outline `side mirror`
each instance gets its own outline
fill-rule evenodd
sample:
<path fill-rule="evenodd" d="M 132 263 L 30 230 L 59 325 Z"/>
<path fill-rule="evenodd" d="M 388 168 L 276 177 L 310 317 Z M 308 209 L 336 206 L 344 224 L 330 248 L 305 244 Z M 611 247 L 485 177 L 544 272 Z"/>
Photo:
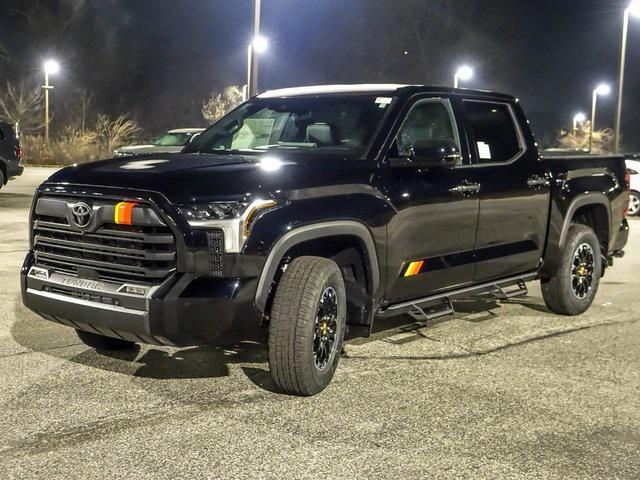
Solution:
<path fill-rule="evenodd" d="M 457 145 L 454 142 L 445 140 L 422 140 L 416 142 L 413 147 L 410 156 L 390 160 L 390 165 L 395 168 L 429 168 L 438 167 L 451 168 L 458 164 L 462 157 Z"/>

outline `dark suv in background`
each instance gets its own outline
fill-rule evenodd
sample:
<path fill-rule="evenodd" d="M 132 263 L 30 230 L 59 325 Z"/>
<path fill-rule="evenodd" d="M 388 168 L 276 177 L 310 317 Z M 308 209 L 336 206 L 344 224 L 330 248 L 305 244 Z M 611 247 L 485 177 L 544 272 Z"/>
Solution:
<path fill-rule="evenodd" d="M 20 164 L 23 157 L 23 151 L 15 132 L 9 124 L 0 122 L 0 188 L 6 184 L 9 179 L 22 174 L 23 168 Z"/>

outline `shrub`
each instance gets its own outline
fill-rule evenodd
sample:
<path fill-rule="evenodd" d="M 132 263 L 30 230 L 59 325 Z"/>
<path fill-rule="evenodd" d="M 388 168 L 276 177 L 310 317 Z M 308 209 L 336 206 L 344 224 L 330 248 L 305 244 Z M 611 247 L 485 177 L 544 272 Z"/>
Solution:
<path fill-rule="evenodd" d="M 83 130 L 79 128 L 67 127 L 60 136 L 51 139 L 49 146 L 45 145 L 44 140 L 41 136 L 29 135 L 22 135 L 20 140 L 25 152 L 24 163 L 30 165 L 70 165 L 92 161 L 110 157 L 114 149 L 134 140 L 137 133 L 140 129 L 137 123 L 123 116 L 113 119 L 101 114 L 93 128 Z"/>

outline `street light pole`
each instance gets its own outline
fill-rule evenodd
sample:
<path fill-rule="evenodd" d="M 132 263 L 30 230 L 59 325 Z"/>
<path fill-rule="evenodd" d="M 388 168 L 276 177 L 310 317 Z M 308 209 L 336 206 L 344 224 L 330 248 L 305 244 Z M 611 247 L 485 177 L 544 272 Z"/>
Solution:
<path fill-rule="evenodd" d="M 593 137 L 595 129 L 596 122 L 597 102 L 598 96 L 605 96 L 611 93 L 611 87 L 606 84 L 601 84 L 593 90 L 592 105 L 591 124 L 589 140 L 589 153 L 591 153 L 593 148 Z"/>
<path fill-rule="evenodd" d="M 596 114 L 597 104 L 597 100 L 598 96 L 597 89 L 594 89 L 593 93 L 592 106 L 591 121 L 589 141 L 589 153 L 593 152 L 592 151 L 593 143 L 593 136 L 595 125 Z"/>
<path fill-rule="evenodd" d="M 53 60 L 49 60 L 44 63 L 45 82 L 42 88 L 44 89 L 45 97 L 45 144 L 49 145 L 50 116 L 49 111 L 50 111 L 49 104 L 49 91 L 53 89 L 54 87 L 50 85 L 49 78 L 51 74 L 57 73 L 59 69 L 59 64 Z"/>
<path fill-rule="evenodd" d="M 631 14 L 640 18 L 640 0 L 633 0 L 629 7 L 625 10 L 623 24 L 620 62 L 619 81 L 615 127 L 615 153 L 619 153 L 621 138 L 621 127 L 623 100 L 625 73 L 628 36 L 629 25 Z"/>
<path fill-rule="evenodd" d="M 624 86 L 624 79 L 626 59 L 627 42 L 630 14 L 630 10 L 626 8 L 624 16 L 622 40 L 620 64 L 619 83 L 615 128 L 615 145 L 614 150 L 616 154 L 619 153 L 620 144 L 621 126 L 622 109 Z"/>
<path fill-rule="evenodd" d="M 252 79 L 253 54 L 253 43 L 248 44 L 247 57 L 247 83 L 245 87 L 244 95 L 246 100 L 252 97 L 251 91 Z"/>
<path fill-rule="evenodd" d="M 52 87 L 49 84 L 49 73 L 45 67 L 45 83 L 43 87 L 45 95 L 45 144 L 49 146 L 49 91 Z"/>
<path fill-rule="evenodd" d="M 248 98 L 254 96 L 258 90 L 258 73 L 259 69 L 258 60 L 258 56 L 254 52 L 256 39 L 260 39 L 260 28 L 261 6 L 261 0 L 254 0 L 254 14 L 253 37 L 252 45 L 250 45 L 248 55 L 249 70 L 248 77 Z"/>

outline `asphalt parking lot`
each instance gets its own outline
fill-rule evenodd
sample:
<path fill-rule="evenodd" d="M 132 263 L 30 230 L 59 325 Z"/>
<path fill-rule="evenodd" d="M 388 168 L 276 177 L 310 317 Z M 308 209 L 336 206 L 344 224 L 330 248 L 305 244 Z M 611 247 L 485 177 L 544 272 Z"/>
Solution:
<path fill-rule="evenodd" d="M 640 478 L 640 277 L 640 237 L 634 220 L 626 257 L 608 271 L 592 310 L 572 319 L 547 313 L 535 283 L 528 297 L 506 303 L 487 299 L 456 302 L 457 315 L 418 325 L 407 316 L 379 325 L 373 338 L 349 342 L 332 386 L 315 398 L 293 398 L 276 393 L 268 373 L 265 352 L 256 346 L 177 349 L 142 346 L 139 351 L 113 356 L 100 355 L 81 344 L 71 329 L 40 320 L 21 305 L 18 272 L 27 248 L 27 220 L 33 187 L 51 172 L 45 169 L 28 168 L 24 176 L 0 191 L 0 477 L 5 478 L 217 478 L 232 479 L 327 478 L 331 479 L 504 478 Z"/>

